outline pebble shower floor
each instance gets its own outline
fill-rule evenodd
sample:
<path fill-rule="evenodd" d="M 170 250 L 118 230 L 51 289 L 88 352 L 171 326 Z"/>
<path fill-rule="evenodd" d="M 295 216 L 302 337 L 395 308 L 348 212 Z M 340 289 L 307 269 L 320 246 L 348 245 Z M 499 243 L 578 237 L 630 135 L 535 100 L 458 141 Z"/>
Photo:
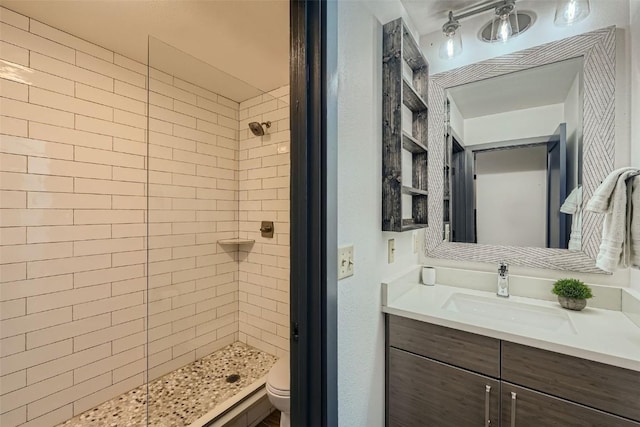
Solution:
<path fill-rule="evenodd" d="M 149 418 L 148 426 L 161 427 L 187 426 L 267 373 L 276 361 L 275 357 L 239 342 L 236 342 L 205 357 L 155 380 L 148 384 L 148 391 L 151 397 L 148 410 Z M 146 425 L 147 410 L 146 405 L 147 385 L 145 384 L 81 414 L 61 424 L 60 427 L 107 427 L 138 427 Z M 240 378 L 234 382 L 227 382 L 227 377 L 236 373 Z"/>

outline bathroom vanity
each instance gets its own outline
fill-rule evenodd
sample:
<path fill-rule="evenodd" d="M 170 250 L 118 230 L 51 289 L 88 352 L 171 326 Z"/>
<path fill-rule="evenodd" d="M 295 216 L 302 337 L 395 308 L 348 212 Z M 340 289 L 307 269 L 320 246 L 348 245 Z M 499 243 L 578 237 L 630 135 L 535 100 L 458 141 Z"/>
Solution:
<path fill-rule="evenodd" d="M 397 283 L 383 284 L 383 307 L 386 329 L 386 366 L 387 426 L 477 426 L 534 427 L 552 426 L 571 427 L 640 427 L 640 328 L 620 311 L 591 308 L 578 314 L 562 309 L 557 303 L 514 296 L 504 299 L 487 292 L 442 285 L 425 286 L 406 278 Z"/>
<path fill-rule="evenodd" d="M 580 426 L 625 427 L 640 426 L 639 372 L 457 330 L 398 316 L 386 315 L 387 340 L 388 408 L 387 417 L 389 426 L 484 426 Z"/>

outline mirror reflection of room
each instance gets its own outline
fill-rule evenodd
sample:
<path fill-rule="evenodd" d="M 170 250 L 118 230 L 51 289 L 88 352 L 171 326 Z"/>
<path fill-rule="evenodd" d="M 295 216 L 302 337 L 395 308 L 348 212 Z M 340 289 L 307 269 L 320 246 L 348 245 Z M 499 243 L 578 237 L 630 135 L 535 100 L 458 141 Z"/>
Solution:
<path fill-rule="evenodd" d="M 581 250 L 582 171 L 583 57 L 572 59 L 512 73 L 447 89 L 444 182 L 443 236 L 445 241 L 497 245 Z"/>

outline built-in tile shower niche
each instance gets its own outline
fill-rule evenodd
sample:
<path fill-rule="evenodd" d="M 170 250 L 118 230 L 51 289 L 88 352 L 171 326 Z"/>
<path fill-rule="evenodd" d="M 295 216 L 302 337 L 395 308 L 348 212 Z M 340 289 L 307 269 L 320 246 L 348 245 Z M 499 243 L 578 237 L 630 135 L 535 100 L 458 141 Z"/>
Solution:
<path fill-rule="evenodd" d="M 4 426 L 90 426 L 121 425 L 184 426 L 204 421 L 261 386 L 261 379 L 278 357 L 288 357 L 289 269 L 289 112 L 287 87 L 265 93 L 154 38 L 149 38 L 149 64 L 143 64 L 2 8 L 0 167 L 2 191 L 0 201 L 0 300 L 2 304 L 0 372 L 0 424 Z M 263 238 L 259 229 L 262 220 L 274 221 L 275 237 Z M 254 136 L 247 123 L 271 123 L 264 136 Z M 226 242 L 240 237 L 245 243 Z"/>

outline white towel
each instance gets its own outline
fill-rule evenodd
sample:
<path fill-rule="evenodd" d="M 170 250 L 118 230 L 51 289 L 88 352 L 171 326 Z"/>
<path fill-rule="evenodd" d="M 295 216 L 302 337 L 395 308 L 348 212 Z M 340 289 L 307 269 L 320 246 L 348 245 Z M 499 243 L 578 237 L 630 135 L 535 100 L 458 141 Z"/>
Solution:
<path fill-rule="evenodd" d="M 640 171 L 636 168 L 628 167 L 624 167 L 610 173 L 595 191 L 588 203 L 586 208 L 587 210 L 599 213 L 609 213 L 613 206 L 611 202 L 611 198 L 619 177 L 623 173 L 630 171 L 635 172 Z"/>
<path fill-rule="evenodd" d="M 630 236 L 630 210 L 631 200 L 628 205 L 627 191 L 627 179 L 634 174 L 640 172 L 637 168 L 621 168 L 611 173 L 596 190 L 594 194 L 588 203 L 586 209 L 598 213 L 606 213 L 605 217 L 599 254 L 596 259 L 596 267 L 611 273 L 620 267 L 624 268 L 628 267 L 631 259 Z"/>
<path fill-rule="evenodd" d="M 577 251 L 581 250 L 582 209 L 583 207 L 583 193 L 582 186 L 578 186 L 571 191 L 571 192 L 559 210 L 563 213 L 572 215 L 571 231 L 568 246 L 569 250 Z"/>
<path fill-rule="evenodd" d="M 640 266 L 640 176 L 637 176 L 632 179 L 632 184 L 627 183 L 627 185 L 632 187 L 631 192 L 630 217 L 631 215 L 630 224 L 631 255 L 631 264 L 634 266 Z"/>

